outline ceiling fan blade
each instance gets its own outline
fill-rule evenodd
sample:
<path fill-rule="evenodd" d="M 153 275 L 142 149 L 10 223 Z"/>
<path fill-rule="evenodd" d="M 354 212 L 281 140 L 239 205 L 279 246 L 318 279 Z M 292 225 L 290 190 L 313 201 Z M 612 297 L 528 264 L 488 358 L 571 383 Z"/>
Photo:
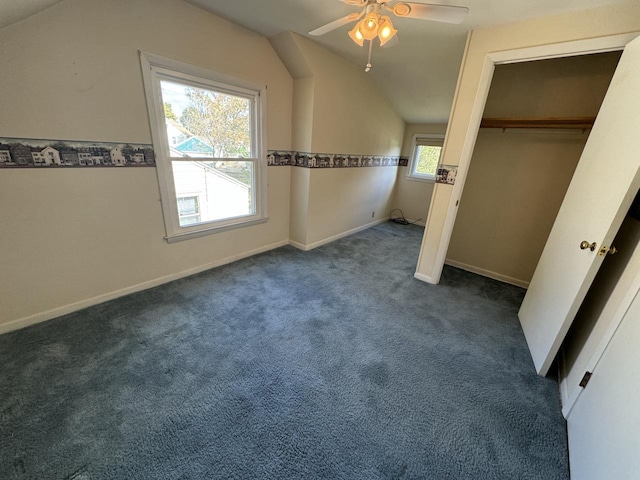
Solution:
<path fill-rule="evenodd" d="M 361 13 L 353 13 L 346 16 L 336 20 L 316 29 L 309 32 L 309 35 L 316 36 L 321 36 L 342 26 L 357 20 L 361 17 Z"/>
<path fill-rule="evenodd" d="M 397 16 L 402 17 L 428 20 L 456 24 L 462 23 L 469 11 L 468 7 L 441 5 L 410 2 L 401 2 L 393 5 L 393 13 Z"/>
<path fill-rule="evenodd" d="M 365 0 L 338 0 L 344 3 L 349 5 L 362 6 L 366 5 L 367 1 Z M 390 0 L 386 0 L 384 1 L 388 1 Z"/>

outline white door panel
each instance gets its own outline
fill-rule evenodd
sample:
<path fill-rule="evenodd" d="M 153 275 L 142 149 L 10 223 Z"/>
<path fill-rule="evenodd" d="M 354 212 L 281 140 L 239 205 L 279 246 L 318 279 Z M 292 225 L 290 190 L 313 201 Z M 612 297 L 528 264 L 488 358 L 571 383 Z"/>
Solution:
<path fill-rule="evenodd" d="M 640 185 L 640 37 L 627 44 L 612 80 L 581 158 L 568 189 L 520 310 L 519 317 L 537 372 L 542 375 L 546 374 L 603 260 L 598 251 L 604 245 L 609 247 Z M 579 249 L 581 241 L 596 242 L 595 251 Z"/>
<path fill-rule="evenodd" d="M 596 367 L 588 384 L 580 396 L 567 419 L 569 443 L 571 478 L 577 480 L 634 480 L 640 478 L 640 416 L 638 409 L 640 402 L 640 349 L 640 296 L 636 296 L 620 325 Z"/>

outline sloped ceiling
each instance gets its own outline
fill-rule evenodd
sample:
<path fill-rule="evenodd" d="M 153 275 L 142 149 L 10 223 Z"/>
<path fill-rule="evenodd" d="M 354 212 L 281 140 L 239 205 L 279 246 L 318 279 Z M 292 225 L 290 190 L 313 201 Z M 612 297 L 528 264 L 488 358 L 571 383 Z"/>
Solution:
<path fill-rule="evenodd" d="M 393 19 L 399 31 L 400 44 L 390 48 L 374 47 L 371 76 L 376 85 L 390 100 L 400 115 L 408 122 L 446 122 L 449 115 L 467 33 L 471 29 L 505 23 L 625 2 L 626 0 L 433 0 L 433 3 L 467 6 L 471 13 L 461 25 L 454 25 L 410 19 Z M 305 36 L 313 29 L 356 10 L 338 0 L 185 0 L 190 3 L 268 37 L 289 30 Z M 321 37 L 311 37 L 315 41 L 347 59 L 364 67 L 367 54 L 366 50 L 354 44 L 347 36 L 348 27 L 344 26 Z M 19 21 L 50 7 L 62 0 L 0 0 L 0 28 Z"/>
<path fill-rule="evenodd" d="M 0 0 L 0 28 L 7 26 L 16 22 L 22 20 L 51 6 L 63 0 Z"/>
<path fill-rule="evenodd" d="M 391 48 L 374 47 L 371 76 L 376 85 L 390 100 L 400 115 L 408 122 L 447 122 L 449 115 L 468 31 L 472 29 L 603 6 L 618 3 L 626 3 L 624 0 L 433 0 L 432 3 L 466 6 L 471 10 L 463 24 L 455 25 L 410 19 L 393 19 L 401 43 Z M 309 37 L 308 31 L 358 10 L 337 0 L 186 0 L 191 3 L 268 37 L 287 30 Z M 310 37 L 315 41 L 347 59 L 363 67 L 367 62 L 367 50 L 353 43 L 347 36 L 348 25 L 320 37 Z"/>

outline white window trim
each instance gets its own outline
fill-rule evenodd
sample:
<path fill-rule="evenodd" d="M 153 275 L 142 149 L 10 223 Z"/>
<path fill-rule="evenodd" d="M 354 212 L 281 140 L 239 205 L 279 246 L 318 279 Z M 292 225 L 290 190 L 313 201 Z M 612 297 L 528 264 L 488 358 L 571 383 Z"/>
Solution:
<path fill-rule="evenodd" d="M 412 140 L 412 147 L 411 154 L 407 168 L 406 176 L 408 180 L 429 183 L 434 183 L 436 176 L 418 174 L 413 172 L 416 164 L 417 144 L 418 140 L 432 141 L 439 144 L 439 146 L 443 146 L 444 140 L 444 135 L 430 134 L 422 134 L 418 133 L 413 135 Z M 441 156 L 442 158 L 442 151 Z M 437 167 L 436 172 L 437 174 Z"/>
<path fill-rule="evenodd" d="M 139 52 L 153 144 L 156 158 L 156 166 L 166 233 L 165 239 L 170 243 L 261 223 L 268 222 L 267 188 L 266 115 L 266 87 L 261 85 L 149 53 L 141 51 Z M 236 95 L 244 96 L 253 101 L 254 115 L 252 129 L 252 143 L 255 147 L 254 169 L 255 187 L 252 197 L 254 205 L 254 214 L 198 224 L 180 228 L 173 173 L 171 165 L 171 161 L 202 161 L 202 158 L 178 158 L 170 156 L 164 118 L 164 110 L 160 86 L 160 78 L 178 81 L 198 87 L 210 88 Z M 234 158 L 232 161 L 253 160 Z"/>

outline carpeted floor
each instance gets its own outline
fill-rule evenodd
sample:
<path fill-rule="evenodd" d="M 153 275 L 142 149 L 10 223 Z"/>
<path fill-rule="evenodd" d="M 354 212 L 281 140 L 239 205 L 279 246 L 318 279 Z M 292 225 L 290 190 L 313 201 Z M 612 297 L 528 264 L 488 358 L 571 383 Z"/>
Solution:
<path fill-rule="evenodd" d="M 561 415 L 556 381 L 536 376 L 516 315 L 524 290 L 448 267 L 439 286 L 428 285 L 413 278 L 423 229 L 386 223 L 306 253 L 288 246 L 179 281 L 116 300 L 0 337 L 0 479 L 349 479 L 551 480 L 568 478 L 565 424 Z"/>

